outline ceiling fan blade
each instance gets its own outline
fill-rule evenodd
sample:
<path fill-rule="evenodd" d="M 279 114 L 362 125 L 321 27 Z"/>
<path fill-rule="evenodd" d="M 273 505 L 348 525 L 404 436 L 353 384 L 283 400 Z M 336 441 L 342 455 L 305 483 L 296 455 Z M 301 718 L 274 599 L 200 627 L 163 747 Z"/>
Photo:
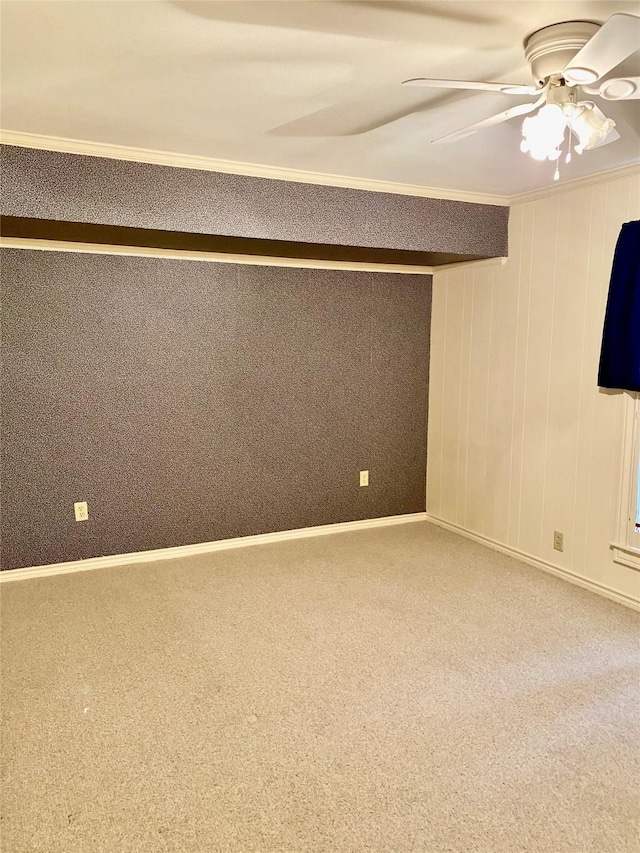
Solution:
<path fill-rule="evenodd" d="M 505 111 L 470 125 L 457 131 L 432 141 L 434 143 L 452 142 L 466 137 L 478 131 L 501 123 L 518 116 L 525 115 L 532 112 L 544 102 L 545 97 L 544 93 L 541 97 L 532 103 L 515 106 Z"/>
<path fill-rule="evenodd" d="M 283 28 L 291 30 L 374 39 L 399 40 L 422 43 L 435 28 L 443 36 L 454 20 L 459 27 L 492 26 L 501 20 L 495 15 L 470 11 L 472 4 L 466 3 L 460 9 L 446 0 L 439 3 L 424 3 L 413 0 L 317 0 L 311 3 L 298 0 L 279 0 L 273 3 L 260 0 L 171 0 L 172 4 L 187 14 L 212 21 Z"/>
<path fill-rule="evenodd" d="M 537 94 L 541 89 L 537 87 L 517 84 L 486 82 L 465 81 L 444 79 L 428 78 L 413 78 L 402 82 L 404 86 L 458 89 L 469 90 L 475 90 L 498 91 L 506 94 L 523 95 Z"/>
<path fill-rule="evenodd" d="M 360 8 L 369 7 L 372 11 L 381 12 L 390 12 L 393 16 L 401 13 L 412 18 L 415 23 L 420 17 L 439 18 L 446 20 L 477 25 L 489 25 L 497 23 L 497 17 L 493 14 L 473 12 L 469 9 L 453 8 L 447 0 L 440 3 L 418 4 L 413 0 L 338 0 L 342 3 L 347 2 Z"/>
<path fill-rule="evenodd" d="M 366 133 L 384 126 L 415 112 L 416 106 L 397 108 L 383 116 L 377 104 L 361 101 L 345 101 L 319 110 L 270 129 L 267 133 L 272 136 L 310 138 L 345 137 Z"/>
<path fill-rule="evenodd" d="M 596 33 L 572 59 L 562 72 L 567 81 L 574 85 L 591 84 L 602 77 L 640 48 L 640 17 L 623 13 L 618 13 L 611 16 Z"/>
<path fill-rule="evenodd" d="M 622 77 L 618 78 L 611 78 L 604 81 L 592 92 L 609 101 L 640 99 L 640 77 Z"/>

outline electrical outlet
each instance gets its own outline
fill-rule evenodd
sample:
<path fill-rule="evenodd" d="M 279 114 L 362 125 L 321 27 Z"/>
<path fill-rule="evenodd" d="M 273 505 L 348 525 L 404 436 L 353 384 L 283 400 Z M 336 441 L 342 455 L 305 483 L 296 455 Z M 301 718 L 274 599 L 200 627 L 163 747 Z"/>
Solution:
<path fill-rule="evenodd" d="M 368 486 L 369 484 L 369 471 L 367 470 L 362 470 L 364 471 L 360 471 L 360 487 Z"/>
<path fill-rule="evenodd" d="M 75 518 L 76 522 L 88 520 L 88 506 L 86 501 L 82 502 L 75 502 L 74 505 Z"/>
<path fill-rule="evenodd" d="M 564 537 L 563 533 L 558 531 L 554 531 L 554 537 L 553 541 L 554 545 L 553 544 L 554 549 L 562 552 L 564 549 Z"/>

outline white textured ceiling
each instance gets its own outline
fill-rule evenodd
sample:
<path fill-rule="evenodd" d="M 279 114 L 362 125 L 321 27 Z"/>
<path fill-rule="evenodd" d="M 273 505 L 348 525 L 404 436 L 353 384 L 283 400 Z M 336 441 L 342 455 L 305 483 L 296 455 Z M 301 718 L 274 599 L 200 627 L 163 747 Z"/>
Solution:
<path fill-rule="evenodd" d="M 572 18 L 602 22 L 616 11 L 638 13 L 638 2 L 547 2 L 535 0 L 452 2 L 273 0 L 214 2 L 182 0 L 147 0 L 114 2 L 2 0 L 1 122 L 3 129 L 347 176 L 487 193 L 510 194 L 550 184 L 553 166 L 535 162 L 519 152 L 520 122 L 516 120 L 448 145 L 430 145 L 432 139 L 526 100 L 500 94 L 402 88 L 400 82 L 416 75 L 531 83 L 521 41 L 535 29 Z M 564 171 L 564 180 L 625 165 L 640 158 L 640 100 L 621 103 L 599 102 L 603 110 L 618 122 L 621 140 L 576 158 Z M 624 67 L 640 74 L 640 51 Z"/>

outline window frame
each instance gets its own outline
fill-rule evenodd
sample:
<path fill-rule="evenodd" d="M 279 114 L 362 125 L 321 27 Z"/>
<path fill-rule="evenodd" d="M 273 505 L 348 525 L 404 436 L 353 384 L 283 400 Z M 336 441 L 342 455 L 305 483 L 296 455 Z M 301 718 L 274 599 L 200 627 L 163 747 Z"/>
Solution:
<path fill-rule="evenodd" d="M 621 475 L 621 487 L 618 514 L 618 525 L 616 541 L 611 544 L 614 562 L 640 570 L 640 530 L 636 530 L 636 521 L 640 496 L 638 492 L 638 467 L 640 463 L 640 393 L 625 393 L 625 404 Z"/>

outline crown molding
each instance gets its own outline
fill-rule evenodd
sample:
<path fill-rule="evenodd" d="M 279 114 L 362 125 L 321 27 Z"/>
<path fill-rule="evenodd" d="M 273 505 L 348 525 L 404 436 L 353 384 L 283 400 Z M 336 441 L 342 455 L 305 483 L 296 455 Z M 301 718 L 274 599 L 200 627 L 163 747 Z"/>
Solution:
<path fill-rule="evenodd" d="M 71 139 L 5 130 L 0 130 L 0 143 L 8 145 L 166 166 L 247 176 L 369 191 L 503 206 L 508 205 L 508 197 L 504 195 L 453 190 L 419 185 L 353 177 L 217 159 L 195 155 L 190 155 Z"/>
<path fill-rule="evenodd" d="M 411 184 L 353 177 L 217 159 L 196 155 L 191 155 L 28 133 L 0 129 L 0 143 L 13 146 L 182 168 L 246 176 L 368 191 L 503 206 L 530 202 L 582 187 L 603 183 L 640 174 L 640 161 L 594 174 L 555 183 L 528 191 L 507 195 L 448 189 Z"/>
<path fill-rule="evenodd" d="M 569 180 L 558 182 L 548 186 L 516 194 L 510 196 L 508 202 L 510 206 L 534 201 L 572 190 L 609 182 L 619 179 L 629 178 L 640 174 L 640 160 L 624 166 Z"/>

